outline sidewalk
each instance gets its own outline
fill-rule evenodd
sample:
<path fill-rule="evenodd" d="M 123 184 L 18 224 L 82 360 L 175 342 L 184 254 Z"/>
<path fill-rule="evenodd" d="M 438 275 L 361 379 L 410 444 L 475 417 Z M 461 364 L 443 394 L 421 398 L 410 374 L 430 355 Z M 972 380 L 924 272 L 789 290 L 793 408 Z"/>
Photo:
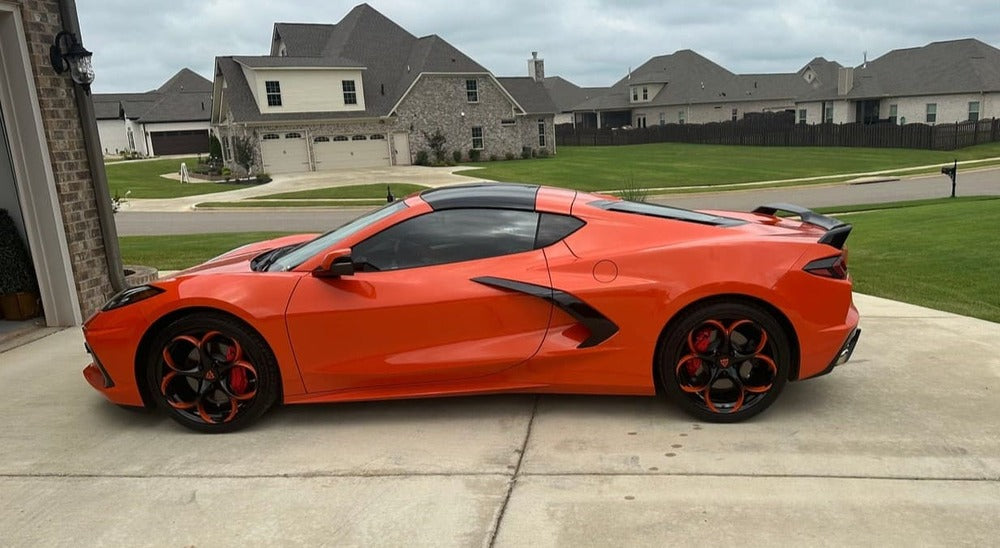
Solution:
<path fill-rule="evenodd" d="M 790 384 L 773 408 L 751 422 L 734 425 L 697 423 L 657 398 L 511 395 L 285 407 L 273 411 L 254 427 L 236 434 L 212 436 L 189 433 L 161 415 L 130 412 L 111 405 L 89 387 L 79 372 L 87 361 L 79 329 L 70 329 L 0 355 L 0 492 L 0 545 L 209 545 L 312 546 L 319 545 L 410 546 L 644 546 L 665 544 L 836 545 L 992 545 L 1000 508 L 1000 420 L 1000 325 L 858 294 L 864 332 L 852 361 L 823 378 Z"/>

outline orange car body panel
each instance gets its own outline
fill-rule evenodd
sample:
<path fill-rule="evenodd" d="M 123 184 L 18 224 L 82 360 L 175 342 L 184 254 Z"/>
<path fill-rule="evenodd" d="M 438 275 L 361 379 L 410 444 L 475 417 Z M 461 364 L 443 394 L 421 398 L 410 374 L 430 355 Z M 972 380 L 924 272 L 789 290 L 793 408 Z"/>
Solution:
<path fill-rule="evenodd" d="M 658 341 L 670 320 L 692 303 L 718 296 L 741 296 L 761 300 L 780 312 L 795 330 L 797 378 L 816 376 L 826 370 L 858 323 L 858 314 L 851 300 L 851 281 L 820 277 L 802 270 L 808 262 L 840 254 L 840 250 L 816 242 L 824 230 L 795 221 L 748 213 L 712 212 L 750 222 L 727 228 L 609 211 L 591 204 L 608 197 L 543 187 L 536 194 L 535 210 L 574 216 L 586 224 L 557 243 L 533 251 L 459 263 L 322 278 L 313 275 L 326 251 L 285 272 L 251 272 L 249 260 L 267 249 L 309 240 L 316 235 L 293 236 L 241 248 L 155 284 L 164 293 L 121 308 L 96 314 L 84 325 L 85 338 L 115 386 L 104 387 L 103 376 L 94 364 L 85 371 L 86 379 L 112 401 L 126 405 L 145 405 L 136 376 L 149 349 L 144 346 L 157 328 L 188 309 L 215 309 L 238 318 L 261 334 L 278 360 L 285 403 L 326 402 L 508 392 L 539 392 L 648 395 L 655 393 L 654 364 Z M 579 348 L 591 333 L 579 321 L 548 300 L 471 281 L 478 276 L 491 276 L 561 290 L 592 306 L 619 328 L 597 346 Z M 406 198 L 406 208 L 351 235 L 326 250 L 348 248 L 390 226 L 433 210 L 419 195 Z"/>

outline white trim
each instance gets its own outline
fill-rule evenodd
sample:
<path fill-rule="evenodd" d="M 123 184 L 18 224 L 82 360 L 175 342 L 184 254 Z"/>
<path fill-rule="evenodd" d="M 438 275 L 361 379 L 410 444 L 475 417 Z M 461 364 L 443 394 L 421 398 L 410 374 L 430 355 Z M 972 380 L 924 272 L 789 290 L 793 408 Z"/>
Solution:
<path fill-rule="evenodd" d="M 21 183 L 16 185 L 46 318 L 48 326 L 68 326 L 82 323 L 82 316 L 50 157 L 19 8 L 7 2 L 0 1 L 0 101 L 3 107 L 15 179 Z"/>
<path fill-rule="evenodd" d="M 277 66 L 253 66 L 234 58 L 230 58 L 235 62 L 241 66 L 251 70 L 256 70 L 260 69 L 265 70 L 367 70 L 367 67 L 352 67 L 346 66 L 342 67 L 338 66 L 293 66 L 289 65 Z M 288 59 L 286 56 L 284 59 Z"/>

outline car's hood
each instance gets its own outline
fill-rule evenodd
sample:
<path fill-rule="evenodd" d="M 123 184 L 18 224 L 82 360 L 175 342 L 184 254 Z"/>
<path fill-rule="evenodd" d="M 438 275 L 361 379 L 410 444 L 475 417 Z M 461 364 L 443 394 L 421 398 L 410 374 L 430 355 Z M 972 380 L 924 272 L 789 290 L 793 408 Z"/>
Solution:
<path fill-rule="evenodd" d="M 292 235 L 245 245 L 218 256 L 206 262 L 178 273 L 174 276 L 202 275 L 225 272 L 250 272 L 250 261 L 255 257 L 268 250 L 280 247 L 302 243 L 317 238 L 317 233 Z"/>

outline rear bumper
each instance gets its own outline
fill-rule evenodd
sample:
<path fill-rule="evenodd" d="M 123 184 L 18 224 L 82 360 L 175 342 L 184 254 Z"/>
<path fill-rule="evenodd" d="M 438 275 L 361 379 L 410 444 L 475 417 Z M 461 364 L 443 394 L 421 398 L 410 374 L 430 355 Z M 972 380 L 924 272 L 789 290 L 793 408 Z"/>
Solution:
<path fill-rule="evenodd" d="M 844 343 L 834 359 L 824 370 L 809 378 L 816 378 L 828 374 L 836 367 L 844 364 L 850 360 L 861 334 L 861 328 L 855 328 L 850 334 Z"/>

